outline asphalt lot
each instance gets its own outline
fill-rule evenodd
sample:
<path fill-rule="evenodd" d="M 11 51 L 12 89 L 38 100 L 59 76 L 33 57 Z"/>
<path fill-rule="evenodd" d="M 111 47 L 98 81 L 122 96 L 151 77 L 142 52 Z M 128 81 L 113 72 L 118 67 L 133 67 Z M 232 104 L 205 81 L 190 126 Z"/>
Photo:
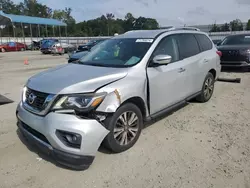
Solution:
<path fill-rule="evenodd" d="M 208 103 L 204 104 L 193 102 L 176 112 L 158 121 L 144 129 L 138 142 L 132 149 L 120 154 L 110 154 L 101 148 L 91 167 L 85 171 L 73 171 L 56 165 L 53 160 L 45 156 L 28 144 L 18 132 L 16 124 L 15 110 L 20 98 L 22 87 L 29 77 L 41 71 L 67 62 L 67 56 L 59 56 L 43 55 L 38 52 L 14 52 L 12 53 L 0 53 L 0 94 L 12 99 L 14 103 L 0 106 L 0 188 L 30 188 L 92 187 L 105 187 L 118 188 L 122 187 L 151 188 L 155 187 L 202 188 L 237 188 L 250 188 L 250 73 L 223 73 L 222 77 L 240 77 L 243 81 L 239 84 L 217 82 L 214 95 Z M 28 58 L 29 65 L 24 65 L 24 58 Z"/>

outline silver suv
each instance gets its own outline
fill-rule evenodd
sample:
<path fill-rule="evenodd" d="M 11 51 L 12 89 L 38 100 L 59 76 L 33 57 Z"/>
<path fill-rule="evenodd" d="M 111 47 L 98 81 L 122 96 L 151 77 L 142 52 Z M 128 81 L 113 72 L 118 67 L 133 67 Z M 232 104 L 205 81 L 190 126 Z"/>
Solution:
<path fill-rule="evenodd" d="M 214 88 L 214 83 L 220 72 L 220 54 L 206 34 L 194 28 L 173 28 L 163 29 L 165 30 L 131 31 L 107 40 L 95 47 L 77 63 L 65 64 L 38 74 L 30 78 L 23 89 L 22 99 L 17 108 L 18 127 L 25 137 L 44 151 L 51 154 L 59 163 L 73 168 L 86 169 L 93 161 L 95 155 L 101 143 L 114 152 L 122 152 L 132 147 L 139 138 L 144 122 L 170 111 L 194 98 L 201 102 L 206 102 L 211 98 Z"/>

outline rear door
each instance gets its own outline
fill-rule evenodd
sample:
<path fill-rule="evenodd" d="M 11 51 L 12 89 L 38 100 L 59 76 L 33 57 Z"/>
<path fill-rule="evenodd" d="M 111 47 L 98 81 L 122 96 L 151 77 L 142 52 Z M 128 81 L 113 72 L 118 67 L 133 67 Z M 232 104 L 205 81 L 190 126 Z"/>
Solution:
<path fill-rule="evenodd" d="M 204 34 L 195 34 L 195 36 L 199 44 L 201 51 L 200 55 L 199 53 L 199 58 L 200 60 L 196 66 L 196 71 L 193 72 L 194 76 L 192 80 L 194 86 L 196 91 L 200 91 L 202 88 L 203 83 L 206 76 L 209 70 L 213 68 L 216 68 L 217 56 L 217 55 L 214 49 L 213 48 L 213 44 L 211 40 Z"/>
<path fill-rule="evenodd" d="M 183 63 L 183 67 L 185 71 L 186 76 L 184 80 L 185 84 L 182 91 L 186 98 L 198 92 L 197 87 L 197 80 L 200 79 L 197 75 L 201 71 L 198 66 L 201 61 L 202 61 L 202 57 L 200 55 L 200 49 L 197 41 L 193 33 L 183 33 L 177 35 L 177 40 L 179 48 L 180 54 L 180 59 L 181 59 Z"/>

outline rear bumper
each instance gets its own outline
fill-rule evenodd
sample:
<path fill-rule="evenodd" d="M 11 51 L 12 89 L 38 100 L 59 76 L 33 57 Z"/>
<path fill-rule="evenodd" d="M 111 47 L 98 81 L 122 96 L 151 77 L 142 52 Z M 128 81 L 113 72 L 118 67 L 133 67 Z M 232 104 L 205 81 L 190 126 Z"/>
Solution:
<path fill-rule="evenodd" d="M 54 148 L 49 144 L 43 141 L 36 137 L 27 130 L 24 125 L 26 125 L 24 123 L 19 120 L 17 124 L 21 132 L 29 142 L 36 146 L 38 148 L 44 153 L 49 155 L 53 157 L 58 163 L 71 168 L 78 169 L 85 169 L 89 167 L 92 163 L 94 159 L 94 156 L 82 156 L 65 152 L 58 150 Z"/>
<path fill-rule="evenodd" d="M 246 61 L 221 61 L 221 66 L 224 67 L 236 67 L 234 68 L 239 67 L 239 68 L 242 67 L 246 67 L 244 68 L 250 67 L 250 63 L 249 65 Z"/>

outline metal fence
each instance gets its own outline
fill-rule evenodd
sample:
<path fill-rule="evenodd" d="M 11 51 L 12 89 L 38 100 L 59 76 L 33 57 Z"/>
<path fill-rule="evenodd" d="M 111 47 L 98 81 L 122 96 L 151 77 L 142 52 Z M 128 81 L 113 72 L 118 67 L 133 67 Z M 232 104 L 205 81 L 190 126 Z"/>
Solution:
<path fill-rule="evenodd" d="M 104 39 L 109 38 L 111 37 L 104 36 L 100 37 L 51 37 L 49 38 L 57 39 L 63 43 L 69 43 L 77 46 L 85 43 L 89 41 L 89 40 L 96 39 L 100 39 L 104 38 Z M 22 38 L 6 37 L 2 37 L 0 40 L 0 44 L 12 41 L 13 43 L 14 41 L 17 42 L 24 43 L 28 45 L 29 43 L 30 45 L 32 41 L 38 41 L 47 38 L 32 37 L 34 38 Z"/>
<path fill-rule="evenodd" d="M 250 31 L 230 31 L 228 32 L 212 32 L 208 33 L 211 39 L 215 39 L 213 40 L 219 39 L 221 40 L 227 36 L 234 34 L 249 34 L 250 36 Z"/>
<path fill-rule="evenodd" d="M 57 39 L 62 42 L 64 42 L 72 44 L 77 46 L 85 43 L 92 39 L 111 38 L 108 36 L 99 36 L 97 37 L 54 37 Z M 0 44 L 12 41 L 20 42 L 22 43 L 29 44 L 33 41 L 38 41 L 45 38 L 32 37 L 34 38 L 29 37 L 23 38 L 6 37 L 1 37 L 3 38 L 0 38 Z M 236 34 L 249 34 L 250 36 L 250 31 L 232 31 L 228 32 L 212 32 L 208 33 L 212 40 L 220 39 L 220 40 L 222 39 L 229 35 Z"/>

